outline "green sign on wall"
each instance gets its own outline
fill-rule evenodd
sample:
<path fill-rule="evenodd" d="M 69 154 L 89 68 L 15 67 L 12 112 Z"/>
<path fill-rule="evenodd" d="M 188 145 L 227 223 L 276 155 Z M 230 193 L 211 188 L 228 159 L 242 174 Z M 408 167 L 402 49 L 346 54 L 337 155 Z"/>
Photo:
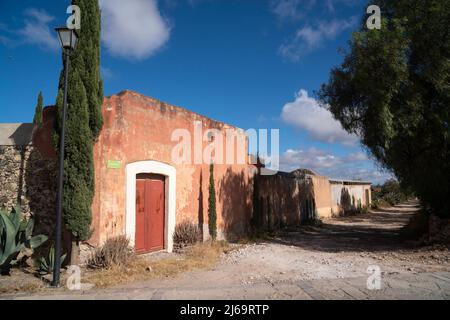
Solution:
<path fill-rule="evenodd" d="M 110 169 L 120 169 L 121 167 L 121 161 L 117 160 L 108 160 L 107 163 L 107 168 Z"/>

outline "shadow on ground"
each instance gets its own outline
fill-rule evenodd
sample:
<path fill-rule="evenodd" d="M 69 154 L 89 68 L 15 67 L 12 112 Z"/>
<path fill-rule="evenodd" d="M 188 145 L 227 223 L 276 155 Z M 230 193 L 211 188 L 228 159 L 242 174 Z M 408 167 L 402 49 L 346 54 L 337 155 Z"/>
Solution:
<path fill-rule="evenodd" d="M 300 247 L 310 250 L 326 252 L 355 252 L 396 251 L 404 249 L 410 249 L 414 247 L 413 243 L 404 240 L 399 236 L 400 231 L 408 222 L 410 218 L 419 208 L 417 204 L 411 203 L 384 209 L 371 211 L 370 213 L 333 219 L 326 221 L 320 226 L 303 226 L 286 229 L 267 239 L 268 242 Z"/>

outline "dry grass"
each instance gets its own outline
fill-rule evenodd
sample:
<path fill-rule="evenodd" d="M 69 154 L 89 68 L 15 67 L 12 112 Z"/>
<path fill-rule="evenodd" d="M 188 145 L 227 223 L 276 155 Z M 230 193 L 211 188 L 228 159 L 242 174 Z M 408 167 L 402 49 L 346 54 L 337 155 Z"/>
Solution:
<path fill-rule="evenodd" d="M 157 278 L 173 277 L 181 273 L 192 270 L 209 268 L 216 264 L 222 254 L 230 251 L 229 245 L 225 242 L 207 242 L 205 243 L 197 244 L 186 249 L 184 253 L 178 258 L 172 258 L 153 261 L 149 258 L 137 257 L 131 260 L 125 265 L 112 266 L 106 269 L 87 272 L 83 278 L 83 282 L 93 283 L 98 287 L 104 287 Z"/>
<path fill-rule="evenodd" d="M 26 283 L 11 285 L 0 287 L 0 294 L 6 294 L 25 293 L 35 293 L 40 291 L 44 289 L 45 288 L 43 284 L 34 282 L 32 283 Z"/>
<path fill-rule="evenodd" d="M 89 267 L 94 268 L 109 268 L 113 266 L 126 265 L 133 259 L 134 255 L 129 245 L 129 240 L 126 236 L 122 235 L 121 236 L 113 237 L 107 240 L 104 245 L 94 251 L 89 258 L 87 263 Z"/>

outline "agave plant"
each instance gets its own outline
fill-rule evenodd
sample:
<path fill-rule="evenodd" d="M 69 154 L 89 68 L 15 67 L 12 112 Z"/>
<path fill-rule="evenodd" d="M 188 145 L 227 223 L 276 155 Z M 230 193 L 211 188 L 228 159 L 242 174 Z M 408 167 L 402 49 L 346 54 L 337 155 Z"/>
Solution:
<path fill-rule="evenodd" d="M 37 247 L 47 240 L 48 236 L 42 235 L 32 236 L 34 225 L 34 219 L 25 219 L 21 211 L 20 206 L 16 206 L 9 215 L 5 210 L 0 210 L 0 269 L 2 274 L 9 273 L 10 268 L 21 251 L 25 249 L 33 249 Z"/>
<path fill-rule="evenodd" d="M 48 257 L 40 257 L 38 260 L 39 267 L 39 271 L 42 273 L 52 273 L 55 259 L 55 250 L 53 244 L 49 250 Z M 63 254 L 60 259 L 61 263 L 65 260 L 66 254 Z"/>

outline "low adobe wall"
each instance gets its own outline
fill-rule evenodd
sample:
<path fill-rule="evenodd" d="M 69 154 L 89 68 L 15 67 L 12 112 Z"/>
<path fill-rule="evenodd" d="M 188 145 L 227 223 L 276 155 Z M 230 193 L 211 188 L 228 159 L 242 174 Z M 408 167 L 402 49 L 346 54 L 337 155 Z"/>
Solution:
<path fill-rule="evenodd" d="M 317 213 L 320 218 L 330 218 L 333 212 L 332 211 L 331 190 L 331 186 L 329 181 L 327 177 L 317 175 L 313 175 L 309 177 L 311 178 L 314 192 L 314 196 L 316 204 Z"/>
<path fill-rule="evenodd" d="M 354 210 L 360 207 L 369 207 L 371 204 L 371 184 L 360 184 L 356 183 L 352 184 L 349 182 L 339 182 L 335 181 L 331 183 L 331 198 L 334 208 L 336 214 L 341 212 Z"/>

